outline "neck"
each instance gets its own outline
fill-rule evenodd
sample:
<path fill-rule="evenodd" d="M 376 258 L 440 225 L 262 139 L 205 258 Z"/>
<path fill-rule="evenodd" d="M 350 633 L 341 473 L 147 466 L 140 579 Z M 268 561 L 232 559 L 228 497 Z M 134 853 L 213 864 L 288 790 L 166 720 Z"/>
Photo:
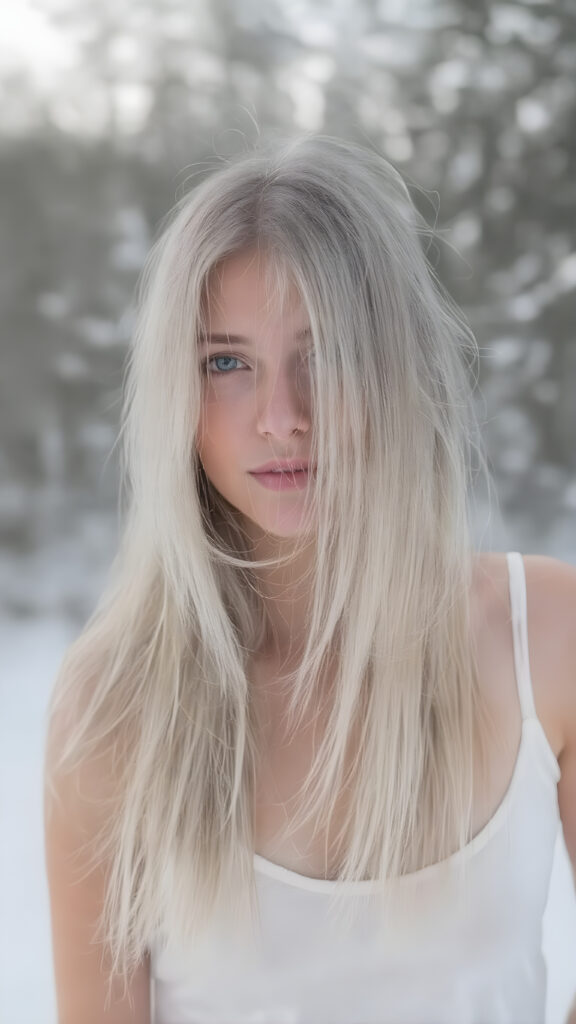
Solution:
<path fill-rule="evenodd" d="M 267 633 L 263 652 L 267 655 L 294 658 L 302 651 L 306 639 L 311 584 L 312 548 L 308 546 L 282 566 L 254 569 L 255 584 L 264 602 L 267 625 Z M 286 546 L 280 538 L 267 534 L 251 539 L 250 557 L 257 560 L 285 554 Z"/>

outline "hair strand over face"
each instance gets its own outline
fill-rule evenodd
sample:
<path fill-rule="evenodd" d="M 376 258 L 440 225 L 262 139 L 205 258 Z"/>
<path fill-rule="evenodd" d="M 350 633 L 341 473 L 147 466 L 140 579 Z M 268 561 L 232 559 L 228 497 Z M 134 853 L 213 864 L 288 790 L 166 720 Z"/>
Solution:
<path fill-rule="evenodd" d="M 469 505 L 472 450 L 484 460 L 475 422 L 469 372 L 477 353 L 474 338 L 427 264 L 421 241 L 428 233 L 398 172 L 376 152 L 328 136 L 308 135 L 261 145 L 215 171 L 178 202 L 151 251 L 140 281 L 138 315 L 128 361 L 121 429 L 124 505 L 121 540 L 107 587 L 82 633 L 67 652 L 55 684 L 48 714 L 66 730 L 55 772 L 75 771 L 93 753 L 114 768 L 114 783 L 92 859 L 107 865 L 108 887 L 100 933 L 114 971 L 125 976 L 162 935 L 188 944 L 225 910 L 229 926 L 257 926 L 253 864 L 253 810 L 260 739 L 250 696 L 249 665 L 264 639 L 267 613 L 253 571 L 274 561 L 249 561 L 240 518 L 204 474 L 194 446 L 202 416 L 202 385 L 195 336 L 207 328 L 204 299 L 210 278 L 230 255 L 256 248 L 267 257 L 271 301 L 283 301 L 295 286 L 309 315 L 314 353 L 312 449 L 319 469 L 295 552 L 313 539 L 310 618 L 305 650 L 291 681 L 288 727 L 295 732 L 311 713 L 323 720 L 320 744 L 300 794 L 300 812 L 287 828 L 316 821 L 319 832 L 334 820 L 338 794 L 350 793 L 337 835 L 338 875 L 343 883 L 368 878 L 380 881 L 384 907 L 391 880 L 447 857 L 469 840 L 475 765 L 485 772 L 489 725 L 479 687 L 470 605 L 473 558 Z M 319 680 L 337 653 L 328 704 Z M 345 913 L 344 886 L 337 887 L 335 911 Z"/>

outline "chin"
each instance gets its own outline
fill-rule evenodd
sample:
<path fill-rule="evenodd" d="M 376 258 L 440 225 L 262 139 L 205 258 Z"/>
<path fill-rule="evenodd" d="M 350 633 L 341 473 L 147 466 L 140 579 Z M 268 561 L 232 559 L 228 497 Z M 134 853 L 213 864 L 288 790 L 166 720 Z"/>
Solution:
<path fill-rule="evenodd" d="M 283 521 L 265 522 L 255 519 L 253 515 L 243 514 L 252 526 L 257 528 L 263 535 L 281 540 L 298 539 L 302 534 L 302 527 L 295 517 L 290 521 Z"/>

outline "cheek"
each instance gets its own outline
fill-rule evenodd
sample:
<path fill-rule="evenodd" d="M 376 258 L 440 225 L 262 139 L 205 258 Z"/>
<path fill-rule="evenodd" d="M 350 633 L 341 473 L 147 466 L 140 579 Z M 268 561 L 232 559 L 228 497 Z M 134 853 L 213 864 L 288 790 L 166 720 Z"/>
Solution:
<path fill-rule="evenodd" d="M 202 403 L 197 432 L 197 444 L 198 448 L 209 448 L 221 432 L 222 410 L 221 405 L 208 396 L 205 396 Z"/>
<path fill-rule="evenodd" d="M 209 464 L 216 470 L 226 470 L 235 466 L 243 466 L 246 460 L 246 454 L 250 457 L 251 439 L 253 432 L 254 408 L 254 394 L 238 394 L 238 388 L 232 388 L 232 382 L 220 382 L 220 394 L 215 394 L 215 388 L 208 389 L 203 398 L 200 419 L 196 433 L 198 450 L 201 460 L 207 469 Z"/>
<path fill-rule="evenodd" d="M 227 412 L 221 404 L 219 408 L 206 409 L 204 416 L 197 433 L 197 451 L 206 470 L 224 468 L 235 461 L 236 455 L 241 447 L 241 431 L 237 418 Z"/>

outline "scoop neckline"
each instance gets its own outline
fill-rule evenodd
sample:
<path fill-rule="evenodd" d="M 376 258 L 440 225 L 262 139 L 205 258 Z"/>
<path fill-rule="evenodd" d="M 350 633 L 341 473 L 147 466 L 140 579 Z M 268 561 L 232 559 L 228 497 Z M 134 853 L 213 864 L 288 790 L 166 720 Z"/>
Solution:
<path fill-rule="evenodd" d="M 410 885 L 423 880 L 462 861 L 466 861 L 480 850 L 497 831 L 504 822 L 510 804 L 515 793 L 525 757 L 528 727 L 533 727 L 535 732 L 540 734 L 546 755 L 549 759 L 556 781 L 560 775 L 559 765 L 540 721 L 537 717 L 528 717 L 523 719 L 519 746 L 512 775 L 504 796 L 490 819 L 474 837 L 462 848 L 446 858 L 418 870 L 388 880 L 386 885 L 397 887 Z M 253 856 L 254 868 L 260 873 L 297 888 L 324 893 L 334 893 L 337 887 L 360 894 L 375 892 L 380 886 L 378 882 L 372 879 L 342 882 L 336 879 L 323 879 L 305 875 L 282 866 L 254 852 Z"/>

